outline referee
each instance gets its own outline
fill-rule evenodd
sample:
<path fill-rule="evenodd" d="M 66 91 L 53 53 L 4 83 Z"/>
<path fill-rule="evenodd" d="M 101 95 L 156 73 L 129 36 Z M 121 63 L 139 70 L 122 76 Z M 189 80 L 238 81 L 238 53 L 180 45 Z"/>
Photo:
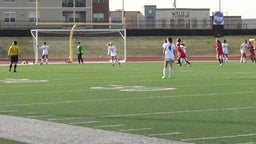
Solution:
<path fill-rule="evenodd" d="M 9 66 L 9 72 L 11 72 L 12 66 L 14 63 L 14 71 L 12 72 L 17 72 L 16 70 L 18 61 L 19 59 L 20 56 L 21 58 L 21 52 L 20 48 L 17 44 L 17 41 L 13 41 L 12 45 L 9 47 L 8 54 L 9 59 L 10 57 L 10 62 L 11 62 Z"/>

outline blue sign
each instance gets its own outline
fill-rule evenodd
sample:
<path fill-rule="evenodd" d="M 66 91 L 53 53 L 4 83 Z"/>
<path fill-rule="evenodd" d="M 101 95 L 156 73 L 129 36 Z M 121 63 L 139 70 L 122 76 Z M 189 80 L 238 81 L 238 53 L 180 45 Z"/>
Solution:
<path fill-rule="evenodd" d="M 213 16 L 213 25 L 224 25 L 224 18 L 223 13 L 218 11 L 219 12 L 215 12 Z"/>

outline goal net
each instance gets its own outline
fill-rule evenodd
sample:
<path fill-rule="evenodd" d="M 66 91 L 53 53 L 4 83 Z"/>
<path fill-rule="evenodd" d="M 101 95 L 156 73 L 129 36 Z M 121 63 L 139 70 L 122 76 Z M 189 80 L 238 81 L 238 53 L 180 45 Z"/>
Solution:
<path fill-rule="evenodd" d="M 78 28 L 73 30 L 72 39 L 70 34 L 72 29 L 32 29 L 31 31 L 33 42 L 33 46 L 35 58 L 34 62 L 37 64 L 41 58 L 42 52 L 40 48 L 44 41 L 49 45 L 49 63 L 58 62 L 69 62 L 71 56 L 73 63 L 77 63 L 77 52 L 76 48 L 75 43 L 80 42 L 84 49 L 83 56 L 84 62 L 87 63 L 92 62 L 90 63 L 109 62 L 111 57 L 106 54 L 108 53 L 107 44 L 108 42 L 112 42 L 117 48 L 117 58 L 122 62 L 126 62 L 126 29 L 86 29 Z M 69 47 L 72 42 L 72 48 Z"/>

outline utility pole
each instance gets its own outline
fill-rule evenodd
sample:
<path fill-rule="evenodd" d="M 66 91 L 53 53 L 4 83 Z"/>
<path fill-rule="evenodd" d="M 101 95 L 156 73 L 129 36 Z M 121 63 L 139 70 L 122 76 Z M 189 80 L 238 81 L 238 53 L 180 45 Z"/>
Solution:
<path fill-rule="evenodd" d="M 221 0 L 219 0 L 219 10 L 221 13 Z"/>
<path fill-rule="evenodd" d="M 174 13 L 174 19 L 175 29 L 177 26 L 177 17 L 176 4 L 176 0 L 173 1 Z"/>

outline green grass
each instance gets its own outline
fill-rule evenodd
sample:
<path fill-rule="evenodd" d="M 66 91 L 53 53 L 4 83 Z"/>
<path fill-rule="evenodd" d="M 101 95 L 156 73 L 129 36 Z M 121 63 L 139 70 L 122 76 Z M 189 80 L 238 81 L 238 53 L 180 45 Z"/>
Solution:
<path fill-rule="evenodd" d="M 111 64 L 85 64 L 81 65 L 75 64 L 51 65 L 18 65 L 18 73 L 8 73 L 8 66 L 1 66 L 0 69 L 0 106 L 1 114 L 12 115 L 23 117 L 27 117 L 60 123 L 64 123 L 113 131 L 121 131 L 129 133 L 179 141 L 184 141 L 199 144 L 231 144 L 256 142 L 256 121 L 256 113 L 255 78 L 256 64 L 252 63 L 241 64 L 237 61 L 233 61 L 221 67 L 215 62 L 192 62 L 192 67 L 180 66 L 175 65 L 172 79 L 161 79 L 163 62 L 150 62 L 124 63 L 119 66 L 112 67 Z M 160 90 L 164 88 L 176 88 L 174 89 L 164 90 Z M 14 83 L 4 83 L 8 81 Z"/>
<path fill-rule="evenodd" d="M 5 139 L 1 139 L 0 137 L 0 143 L 3 144 L 25 144 L 25 143 L 14 141 Z"/>

